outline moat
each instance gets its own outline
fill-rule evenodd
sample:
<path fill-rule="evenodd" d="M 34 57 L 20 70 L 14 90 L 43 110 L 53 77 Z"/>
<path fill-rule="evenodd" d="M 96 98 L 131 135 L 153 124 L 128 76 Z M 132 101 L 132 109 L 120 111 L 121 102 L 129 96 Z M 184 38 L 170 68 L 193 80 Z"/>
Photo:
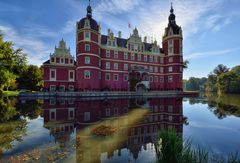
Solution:
<path fill-rule="evenodd" d="M 240 109 L 239 96 L 225 96 L 220 98 L 212 95 L 207 97 L 181 98 L 183 97 L 155 98 L 107 99 L 96 100 L 71 98 L 53 98 L 42 100 L 6 98 L 0 100 L 0 107 L 3 109 L 0 126 L 0 161 L 33 162 L 113 162 L 155 162 L 155 156 L 154 141 L 156 140 L 158 132 L 168 128 L 174 128 L 179 135 L 185 140 L 191 138 L 194 147 L 200 146 L 212 153 L 226 157 L 230 154 L 239 150 L 240 144 L 239 138 L 240 136 Z M 113 132 L 106 136 L 99 135 L 93 132 L 100 126 L 106 126 L 111 128 Z"/>

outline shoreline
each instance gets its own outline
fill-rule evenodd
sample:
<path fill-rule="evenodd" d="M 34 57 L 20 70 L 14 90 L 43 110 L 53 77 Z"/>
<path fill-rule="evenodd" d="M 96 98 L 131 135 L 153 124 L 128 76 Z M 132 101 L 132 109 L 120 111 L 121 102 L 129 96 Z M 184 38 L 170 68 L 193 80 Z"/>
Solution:
<path fill-rule="evenodd" d="M 92 98 L 102 99 L 107 98 L 126 98 L 145 97 L 174 97 L 178 96 L 189 97 L 195 97 L 199 95 L 199 92 L 194 92 L 174 91 L 160 91 L 140 92 L 128 92 L 106 91 L 102 91 L 100 92 L 37 92 L 31 93 L 33 92 L 28 92 L 20 93 L 19 96 L 21 98 L 41 98 L 46 99 L 54 97 L 67 98 Z"/>

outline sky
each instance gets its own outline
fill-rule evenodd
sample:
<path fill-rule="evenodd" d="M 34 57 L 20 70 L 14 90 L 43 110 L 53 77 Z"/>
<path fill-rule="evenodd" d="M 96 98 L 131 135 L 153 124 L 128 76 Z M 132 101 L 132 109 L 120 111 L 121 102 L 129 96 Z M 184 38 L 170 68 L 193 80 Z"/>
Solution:
<path fill-rule="evenodd" d="M 184 78 L 195 77 L 205 77 L 219 64 L 223 64 L 230 68 L 240 64 L 240 0 L 91 0 L 91 4 L 93 11 L 93 17 L 101 26 L 102 30 L 102 34 L 106 34 L 109 27 L 116 36 L 118 31 L 122 31 L 123 37 L 128 38 L 133 29 L 137 27 L 139 33 L 142 37 L 147 36 L 149 41 L 156 39 L 161 46 L 163 32 L 168 23 L 168 19 L 171 2 L 172 1 L 177 24 L 183 28 L 183 55 L 184 59 L 189 61 L 188 69 L 184 70 Z M 0 30 L 4 35 L 4 39 L 8 41 L 13 41 L 15 48 L 22 48 L 24 52 L 28 54 L 29 64 L 34 64 L 40 66 L 45 61 L 49 59 L 49 54 L 54 52 L 54 48 L 62 38 L 64 39 L 71 50 L 71 54 L 75 56 L 75 42 L 76 22 L 86 16 L 86 8 L 88 4 L 88 0 L 5 0 L 0 0 Z M 132 26 L 129 30 L 129 22 Z"/>

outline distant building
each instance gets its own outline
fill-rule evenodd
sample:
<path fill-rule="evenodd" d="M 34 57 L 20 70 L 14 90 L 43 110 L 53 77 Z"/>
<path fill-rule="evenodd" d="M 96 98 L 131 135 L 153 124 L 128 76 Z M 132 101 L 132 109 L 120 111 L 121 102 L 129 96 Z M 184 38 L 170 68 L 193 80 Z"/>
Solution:
<path fill-rule="evenodd" d="M 87 8 L 87 13 L 86 17 L 77 22 L 76 37 L 76 63 L 70 51 L 63 40 L 60 40 L 59 47 L 55 47 L 55 52 L 50 55 L 50 59 L 43 64 L 44 72 L 44 89 L 47 91 L 86 91 L 93 90 L 97 91 L 106 90 L 122 91 L 133 90 L 182 90 L 183 59 L 182 54 L 182 28 L 176 24 L 175 17 L 173 8 L 171 7 L 168 26 L 165 28 L 165 32 L 162 38 L 162 48 L 156 41 L 149 43 L 145 36 L 143 41 L 139 34 L 137 28 L 135 28 L 129 38 L 122 38 L 120 30 L 117 36 L 109 29 L 107 35 L 103 35 L 101 32 L 101 28 L 98 24 L 92 17 L 92 9 L 90 5 Z"/>

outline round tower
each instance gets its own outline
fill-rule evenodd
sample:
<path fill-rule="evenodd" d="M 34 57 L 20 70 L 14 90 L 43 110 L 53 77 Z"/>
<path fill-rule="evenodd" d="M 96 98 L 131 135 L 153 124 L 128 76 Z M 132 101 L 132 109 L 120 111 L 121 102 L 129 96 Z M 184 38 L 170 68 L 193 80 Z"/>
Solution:
<path fill-rule="evenodd" d="M 101 74 L 100 63 L 100 49 L 99 42 L 100 44 L 99 30 L 100 28 L 96 21 L 92 18 L 92 9 L 89 2 L 89 4 L 87 8 L 87 13 L 86 17 L 77 22 L 76 39 L 76 53 L 77 69 L 76 67 L 77 89 L 80 90 L 99 90 L 101 86 L 100 85 Z"/>
<path fill-rule="evenodd" d="M 182 40 L 183 40 L 181 27 L 176 24 L 174 11 L 172 6 L 171 4 L 170 14 L 168 19 L 169 21 L 168 26 L 165 28 L 165 32 L 162 40 L 163 40 L 162 44 L 163 50 L 165 54 L 165 61 L 164 59 L 165 66 L 164 71 L 166 75 L 165 76 L 165 89 L 168 90 L 182 90 L 183 63 L 182 50 Z"/>

